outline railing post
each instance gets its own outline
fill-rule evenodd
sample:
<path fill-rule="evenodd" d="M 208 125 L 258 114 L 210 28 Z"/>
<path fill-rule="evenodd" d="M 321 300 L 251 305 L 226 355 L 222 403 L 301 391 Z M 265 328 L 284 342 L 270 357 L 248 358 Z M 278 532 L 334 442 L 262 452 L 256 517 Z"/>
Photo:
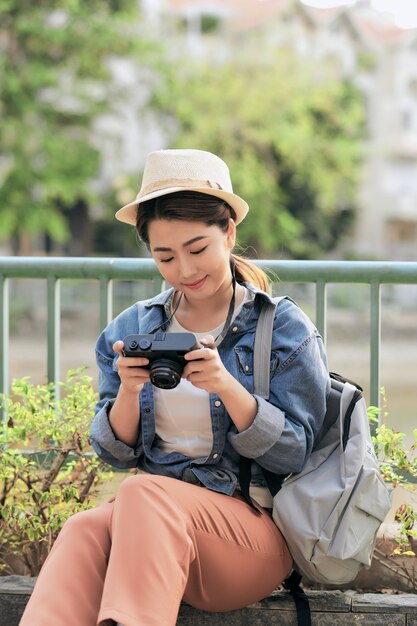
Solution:
<path fill-rule="evenodd" d="M 370 284 L 370 326 L 371 324 L 370 333 L 370 402 L 372 406 L 380 407 L 380 352 L 381 330 L 381 321 L 380 317 L 381 309 L 381 286 L 379 282 L 373 281 Z M 380 414 L 379 421 L 381 416 Z"/>
<path fill-rule="evenodd" d="M 100 332 L 109 324 L 113 317 L 113 281 L 105 275 L 100 276 Z"/>
<path fill-rule="evenodd" d="M 9 279 L 2 274 L 0 277 L 0 350 L 0 393 L 7 394 L 9 391 Z M 6 412 L 4 407 L 0 409 L 0 423 L 6 416 Z"/>
<path fill-rule="evenodd" d="M 324 281 L 317 281 L 316 284 L 316 326 L 322 338 L 325 346 L 327 339 L 327 283 Z"/>
<path fill-rule="evenodd" d="M 58 383 L 60 379 L 60 280 L 55 276 L 48 276 L 47 281 L 47 298 L 48 314 L 47 323 L 48 349 L 47 372 L 49 382 Z M 59 388 L 56 384 L 56 392 L 58 398 L 59 396 Z"/>

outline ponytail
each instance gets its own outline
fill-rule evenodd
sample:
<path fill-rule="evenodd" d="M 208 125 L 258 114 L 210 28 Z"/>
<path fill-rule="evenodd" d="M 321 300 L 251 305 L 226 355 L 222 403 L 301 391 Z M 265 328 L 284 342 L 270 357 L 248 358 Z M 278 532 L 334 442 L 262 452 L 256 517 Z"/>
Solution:
<path fill-rule="evenodd" d="M 238 282 L 244 281 L 252 284 L 265 292 L 270 293 L 271 289 L 270 282 L 265 272 L 244 257 L 233 254 L 232 255 L 236 265 L 236 278 Z"/>

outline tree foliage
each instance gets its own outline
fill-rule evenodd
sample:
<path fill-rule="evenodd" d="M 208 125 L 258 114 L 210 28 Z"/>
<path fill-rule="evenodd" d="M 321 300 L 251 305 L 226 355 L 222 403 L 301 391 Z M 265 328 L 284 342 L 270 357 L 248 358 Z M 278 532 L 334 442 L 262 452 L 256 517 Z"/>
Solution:
<path fill-rule="evenodd" d="M 111 73 L 108 62 L 109 57 L 122 57 L 126 55 L 133 59 L 146 59 L 153 46 L 141 34 L 137 0 L 54 0 L 31 2 L 27 0 L 0 0 L 0 115 L 2 122 L 0 141 L 0 238 L 6 238 L 18 233 L 34 234 L 45 231 L 53 240 L 62 241 L 68 236 L 67 224 L 60 207 L 70 208 L 81 199 L 88 202 L 96 196 L 91 183 L 99 168 L 99 152 L 92 139 L 91 126 L 95 117 L 111 107 Z"/>
<path fill-rule="evenodd" d="M 236 55 L 225 64 L 176 63 L 181 70 L 173 74 L 170 82 L 163 85 L 155 98 L 155 105 L 163 111 L 175 128 L 172 138 L 172 147 L 197 147 L 215 152 L 223 157 L 230 166 L 235 191 L 249 201 L 252 216 L 240 226 L 241 239 L 261 254 L 313 258 L 334 248 L 350 223 L 354 207 L 354 197 L 360 169 L 364 114 L 361 95 L 349 82 L 326 75 L 325 67 L 319 67 L 300 59 L 288 50 L 281 50 L 275 55 Z"/>

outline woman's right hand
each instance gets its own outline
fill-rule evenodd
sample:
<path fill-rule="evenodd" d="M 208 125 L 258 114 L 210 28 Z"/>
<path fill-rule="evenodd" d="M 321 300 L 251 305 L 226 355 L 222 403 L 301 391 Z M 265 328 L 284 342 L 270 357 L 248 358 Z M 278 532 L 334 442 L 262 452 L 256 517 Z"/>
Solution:
<path fill-rule="evenodd" d="M 119 356 L 116 362 L 116 365 L 121 382 L 121 388 L 120 390 L 127 394 L 132 394 L 137 395 L 142 390 L 144 383 L 150 381 L 149 374 L 149 370 L 145 368 L 149 365 L 149 361 L 147 358 L 139 357 L 125 357 L 122 352 L 124 345 L 122 339 L 113 343 L 113 349 Z"/>

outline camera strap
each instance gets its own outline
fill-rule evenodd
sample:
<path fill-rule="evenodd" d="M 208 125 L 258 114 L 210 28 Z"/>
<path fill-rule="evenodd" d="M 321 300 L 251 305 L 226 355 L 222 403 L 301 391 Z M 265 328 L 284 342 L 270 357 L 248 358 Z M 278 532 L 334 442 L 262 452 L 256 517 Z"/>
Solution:
<path fill-rule="evenodd" d="M 219 345 L 227 333 L 231 323 L 233 316 L 235 304 L 236 280 L 234 270 L 234 266 L 235 265 L 231 264 L 232 270 L 232 285 L 233 291 L 226 320 L 222 330 L 220 334 L 215 338 L 214 345 L 216 347 Z"/>

